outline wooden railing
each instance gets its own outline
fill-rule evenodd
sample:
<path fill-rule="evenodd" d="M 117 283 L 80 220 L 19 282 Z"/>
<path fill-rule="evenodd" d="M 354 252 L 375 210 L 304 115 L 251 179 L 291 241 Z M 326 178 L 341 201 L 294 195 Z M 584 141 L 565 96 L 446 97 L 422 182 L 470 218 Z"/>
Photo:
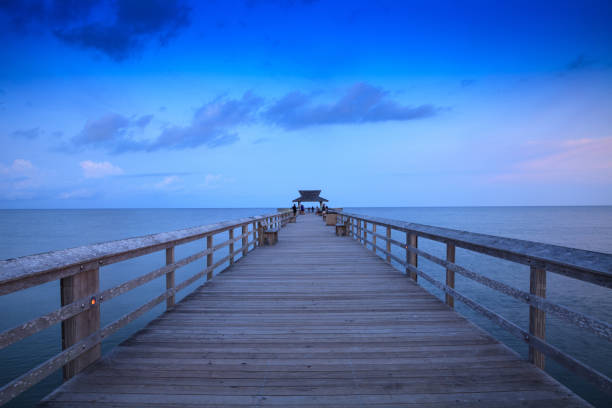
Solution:
<path fill-rule="evenodd" d="M 529 360 L 539 368 L 544 368 L 546 356 L 550 357 L 570 370 L 586 378 L 605 392 L 612 394 L 612 383 L 610 378 L 567 354 L 546 341 L 546 313 L 550 313 L 564 320 L 607 340 L 612 341 L 612 325 L 557 304 L 546 299 L 546 272 L 552 272 L 607 288 L 612 288 L 612 255 L 527 241 L 473 233 L 357 214 L 336 210 L 340 223 L 347 223 L 347 234 L 377 253 L 382 253 L 387 261 L 399 264 L 416 283 L 419 276 L 445 293 L 446 304 L 453 309 L 455 300 L 460 301 L 529 344 Z M 454 263 L 456 247 L 530 266 L 530 291 L 526 292 L 467 269 Z M 529 305 L 529 329 L 524 329 L 474 300 L 455 290 L 455 277 L 456 273 L 525 303 Z M 446 282 L 440 282 L 418 268 L 418 257 L 424 258 L 446 269 Z M 446 244 L 446 259 L 435 256 L 418 248 L 419 237 Z M 401 242 L 392 238 L 392 230 L 405 234 L 405 240 Z M 392 245 L 399 247 L 404 256 L 399 258 L 392 252 Z M 386 244 L 384 248 L 377 244 L 377 238 Z M 378 233 L 380 227 L 385 229 L 385 234 Z"/>
<path fill-rule="evenodd" d="M 212 279 L 214 271 L 225 264 L 233 265 L 236 255 L 246 256 L 248 252 L 263 244 L 263 228 L 279 228 L 285 225 L 290 212 L 280 212 L 275 214 L 252 217 L 187 229 L 92 245 L 0 261 L 0 295 L 4 295 L 60 279 L 61 308 L 0 333 L 0 349 L 4 348 L 53 325 L 62 322 L 62 351 L 56 355 L 0 388 L 0 405 L 4 404 L 63 366 L 63 376 L 66 381 L 101 357 L 101 341 L 165 300 L 167 309 L 174 307 L 176 293 L 206 276 L 206 280 Z M 104 327 L 100 327 L 100 304 L 165 275 L 166 290 L 146 303 Z M 166 265 L 109 289 L 100 291 L 99 284 L 100 269 L 108 265 L 153 253 L 159 251 L 165 251 Z M 175 270 L 206 256 L 206 267 L 179 284 L 175 284 Z M 191 242 L 206 239 L 206 249 L 179 260 L 175 260 L 175 247 Z M 214 255 L 216 250 L 229 246 L 228 255 L 214 262 Z M 228 232 L 228 240 L 214 245 L 213 236 Z M 241 247 L 234 251 L 234 244 L 241 240 Z M 235 229 L 240 229 L 239 235 L 235 235 Z"/>

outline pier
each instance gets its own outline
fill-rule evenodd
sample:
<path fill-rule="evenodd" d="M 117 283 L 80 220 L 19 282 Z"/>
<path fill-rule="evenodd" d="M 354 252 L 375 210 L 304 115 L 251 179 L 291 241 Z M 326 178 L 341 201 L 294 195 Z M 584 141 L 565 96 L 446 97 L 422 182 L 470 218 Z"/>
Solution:
<path fill-rule="evenodd" d="M 348 406 L 508 407 L 512 406 L 581 407 L 589 405 L 540 369 L 550 356 L 609 393 L 611 379 L 546 343 L 545 314 L 552 313 L 595 334 L 610 339 L 610 325 L 545 300 L 546 272 L 559 273 L 609 288 L 612 284 L 610 255 L 362 216 L 338 210 L 327 215 L 349 235 L 341 236 L 319 216 L 307 214 L 290 223 L 291 213 L 285 212 L 22 258 L 0 262 L 0 295 L 54 280 L 61 279 L 62 308 L 0 334 L 0 348 L 12 344 L 53 324 L 62 323 L 63 352 L 0 389 L 0 402 L 5 403 L 62 366 L 66 382 L 40 402 L 43 407 L 178 406 Z M 511 288 L 453 263 L 456 246 L 532 266 L 530 293 Z M 522 329 L 453 289 L 455 272 L 524 302 L 530 311 L 530 328 Z M 165 277 L 167 290 L 141 307 L 104 327 L 100 327 L 99 308 L 104 302 L 146 282 Z M 103 266 L 157 251 L 166 251 L 166 265 L 104 292 L 99 289 L 99 274 Z M 523 339 L 531 348 L 528 362 L 453 310 L 455 301 L 468 305 Z M 106 355 L 100 356 L 100 341 L 164 300 L 168 310 Z M 437 282 L 418 268 L 418 257 L 426 258 L 446 268 L 447 282 Z M 175 283 L 174 270 L 189 263 L 205 259 L 205 268 L 184 282 Z M 447 244 L 447 259 L 440 259 L 419 249 L 418 239 L 431 239 Z M 174 256 L 174 247 L 197 240 L 205 242 L 203 251 L 177 261 Z M 444 303 L 418 285 L 423 278 L 447 294 Z M 174 300 L 176 292 L 201 279 L 203 284 L 179 303 Z M 264 246 L 264 231 L 278 228 L 278 243 Z M 393 239 L 391 230 L 405 233 L 405 241 Z M 213 235 L 228 234 L 224 242 L 214 243 Z M 404 256 L 398 257 L 391 246 L 400 247 Z"/>

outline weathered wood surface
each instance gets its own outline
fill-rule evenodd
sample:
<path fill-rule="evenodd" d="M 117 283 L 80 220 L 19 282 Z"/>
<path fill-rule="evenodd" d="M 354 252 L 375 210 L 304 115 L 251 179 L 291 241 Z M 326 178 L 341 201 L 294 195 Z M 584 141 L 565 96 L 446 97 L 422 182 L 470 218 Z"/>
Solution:
<path fill-rule="evenodd" d="M 416 284 L 349 238 L 334 236 L 334 227 L 328 227 L 316 216 L 304 216 L 280 232 L 281 238 L 276 246 L 261 248 L 238 261 L 226 272 L 200 288 L 118 347 L 112 353 L 59 388 L 42 402 L 44 407 L 235 406 L 343 406 L 512 407 L 516 406 L 577 407 L 589 406 L 555 381 L 460 316 Z"/>
<path fill-rule="evenodd" d="M 274 214 L 264 215 L 244 218 L 180 230 L 90 245 L 0 261 L 0 296 L 9 293 L 47 282 L 74 275 L 86 270 L 92 269 L 162 250 L 174 246 L 200 239 L 210 234 L 214 234 L 226 230 L 232 226 L 238 227 L 256 221 L 264 220 Z"/>
<path fill-rule="evenodd" d="M 390 219 L 350 213 L 339 211 L 338 213 L 346 216 L 389 227 L 401 231 L 416 233 L 419 236 L 445 243 L 451 243 L 459 247 L 546 270 L 606 287 L 612 288 L 612 254 L 596 252 L 522 240 L 495 236 L 445 228 L 412 223 Z"/>

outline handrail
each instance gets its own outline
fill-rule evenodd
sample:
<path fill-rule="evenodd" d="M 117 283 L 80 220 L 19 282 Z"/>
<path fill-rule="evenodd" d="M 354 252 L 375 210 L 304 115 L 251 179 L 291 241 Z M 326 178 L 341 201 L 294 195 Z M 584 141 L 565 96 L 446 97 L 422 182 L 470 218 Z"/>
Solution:
<path fill-rule="evenodd" d="M 248 252 L 263 244 L 263 231 L 267 228 L 280 228 L 285 226 L 290 215 L 287 211 L 150 235 L 108 242 L 0 261 L 0 296 L 57 279 L 61 282 L 62 307 L 52 312 L 0 333 L 0 349 L 24 339 L 57 323 L 62 322 L 62 352 L 56 355 L 0 388 L 0 405 L 4 404 L 60 368 L 64 367 L 64 380 L 69 379 L 100 358 L 100 344 L 102 340 L 165 300 L 168 309 L 173 308 L 175 294 L 203 277 L 207 280 L 212 279 L 214 271 L 225 263 L 233 264 L 237 255 L 246 256 Z M 104 327 L 100 329 L 100 304 L 164 275 L 166 276 L 166 290 L 151 300 Z M 162 250 L 166 250 L 166 265 L 106 290 L 99 290 L 99 269 L 104 266 Z M 174 250 L 175 246 L 206 238 L 206 249 L 179 260 L 174 261 Z M 174 281 L 174 272 L 178 269 L 206 256 L 206 267 L 177 285 Z M 213 236 L 226 231 L 230 234 L 226 241 L 213 245 Z M 214 262 L 213 257 L 216 251 L 229 245 L 228 255 Z M 242 246 L 234 251 L 234 243 L 242 241 Z M 241 234 L 234 235 L 235 228 L 241 228 Z"/>
<path fill-rule="evenodd" d="M 122 261 L 193 241 L 209 235 L 221 232 L 233 226 L 237 227 L 271 218 L 275 215 L 262 215 L 179 230 L 154 234 L 138 237 L 106 242 L 22 257 L 0 261 L 0 295 L 2 295 L 61 278 L 77 274 L 85 270 Z"/>
<path fill-rule="evenodd" d="M 458 247 L 519 263 L 545 269 L 549 271 L 610 288 L 612 288 L 612 254 L 608 254 L 541 243 L 511 238 L 507 238 L 446 228 L 425 225 L 340 211 L 333 211 L 337 214 L 392 228 L 396 230 L 416 234 L 421 237 L 445 243 L 451 243 Z"/>
<path fill-rule="evenodd" d="M 529 360 L 539 368 L 544 369 L 544 355 L 549 356 L 570 370 L 581 375 L 606 392 L 612 394 L 612 380 L 604 374 L 579 361 L 545 341 L 545 322 L 547 311 L 579 327 L 587 330 L 607 340 L 612 342 L 612 325 L 555 303 L 545 298 L 546 286 L 546 271 L 552 272 L 608 288 L 612 288 L 612 255 L 528 241 L 467 232 L 339 211 L 330 211 L 344 220 L 348 234 L 369 249 L 384 254 L 387 262 L 397 262 L 416 283 L 418 275 L 445 293 L 447 305 L 453 309 L 455 299 L 488 318 L 529 344 Z M 455 263 L 455 247 L 531 266 L 530 293 L 526 292 L 472 271 Z M 529 330 L 525 330 L 470 298 L 455 290 L 455 272 L 487 287 L 515 298 L 530 306 Z M 447 260 L 442 259 L 418 248 L 418 237 L 445 243 L 447 248 Z M 446 268 L 446 283 L 440 282 L 418 268 L 418 256 Z M 391 237 L 391 230 L 407 233 L 405 242 L 397 241 Z M 405 260 L 392 253 L 391 245 L 397 246 L 405 251 Z M 386 227 L 386 235 L 376 233 L 376 226 Z M 377 245 L 376 238 L 386 241 L 386 249 Z M 371 234 L 372 240 L 367 239 Z M 372 227 L 369 231 L 368 224 Z"/>

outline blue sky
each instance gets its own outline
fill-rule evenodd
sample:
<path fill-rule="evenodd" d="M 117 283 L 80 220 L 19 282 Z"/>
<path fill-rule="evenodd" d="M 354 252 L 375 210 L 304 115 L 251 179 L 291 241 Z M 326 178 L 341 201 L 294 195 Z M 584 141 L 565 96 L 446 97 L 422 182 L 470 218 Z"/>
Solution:
<path fill-rule="evenodd" d="M 612 204 L 612 5 L 605 1 L 562 2 L 410 1 L 215 1 L 4 1 L 0 1 L 0 143 L 0 208 L 179 207 L 246 207 L 287 205 L 299 189 L 320 188 L 333 205 L 356 206 L 553 205 Z"/>

